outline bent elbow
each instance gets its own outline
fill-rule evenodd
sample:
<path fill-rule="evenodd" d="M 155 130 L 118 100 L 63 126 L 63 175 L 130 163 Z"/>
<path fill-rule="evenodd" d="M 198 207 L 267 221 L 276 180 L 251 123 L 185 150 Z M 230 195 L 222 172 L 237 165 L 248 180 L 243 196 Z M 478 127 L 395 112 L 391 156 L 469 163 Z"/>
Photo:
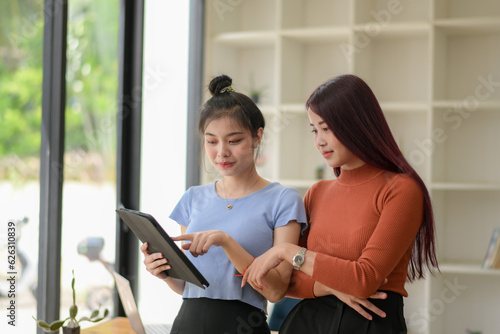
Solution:
<path fill-rule="evenodd" d="M 268 293 L 267 297 L 266 297 L 269 302 L 274 303 L 281 301 L 286 295 L 286 290 L 284 289 L 273 289 Z"/>
<path fill-rule="evenodd" d="M 285 297 L 285 293 L 281 294 L 277 294 L 273 295 L 269 301 L 273 303 L 276 303 L 280 301 Z"/>

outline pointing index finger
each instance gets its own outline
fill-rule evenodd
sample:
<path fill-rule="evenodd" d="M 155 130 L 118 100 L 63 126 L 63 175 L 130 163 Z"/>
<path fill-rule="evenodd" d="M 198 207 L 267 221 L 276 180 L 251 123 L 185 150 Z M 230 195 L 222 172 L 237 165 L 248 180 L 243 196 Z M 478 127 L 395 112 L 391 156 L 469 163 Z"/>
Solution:
<path fill-rule="evenodd" d="M 193 239 L 193 234 L 183 234 L 178 236 L 172 237 L 171 238 L 172 240 L 177 241 L 186 241 L 184 240 L 192 241 Z"/>

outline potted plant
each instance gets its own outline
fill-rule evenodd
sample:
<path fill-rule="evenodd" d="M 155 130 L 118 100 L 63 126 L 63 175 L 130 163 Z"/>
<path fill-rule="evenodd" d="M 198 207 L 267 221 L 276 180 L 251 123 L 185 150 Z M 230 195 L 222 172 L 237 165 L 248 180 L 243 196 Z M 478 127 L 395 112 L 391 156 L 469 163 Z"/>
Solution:
<path fill-rule="evenodd" d="M 72 271 L 73 276 L 71 285 L 72 289 L 73 304 L 69 307 L 69 317 L 62 320 L 56 320 L 49 324 L 42 320 L 38 320 L 33 317 L 37 323 L 37 325 L 41 328 L 46 332 L 53 332 L 58 331 L 62 326 L 64 334 L 80 334 L 80 322 L 85 321 L 89 321 L 94 323 L 102 320 L 108 315 L 109 311 L 108 308 L 104 310 L 102 317 L 98 317 L 100 312 L 99 313 L 99 309 L 95 310 L 91 313 L 90 317 L 82 317 L 77 320 L 78 308 L 76 304 L 75 282 L 74 271 Z"/>

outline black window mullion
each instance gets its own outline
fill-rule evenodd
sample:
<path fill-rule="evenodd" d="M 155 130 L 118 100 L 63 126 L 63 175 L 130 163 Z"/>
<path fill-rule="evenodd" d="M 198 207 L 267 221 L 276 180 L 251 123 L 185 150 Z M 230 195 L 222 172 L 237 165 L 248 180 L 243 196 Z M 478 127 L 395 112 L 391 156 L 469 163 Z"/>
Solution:
<path fill-rule="evenodd" d="M 138 210 L 140 202 L 140 176 L 141 142 L 142 84 L 144 16 L 144 0 L 122 0 L 120 11 L 119 54 L 119 66 L 117 136 L 117 207 L 123 206 L 130 209 Z M 134 294 L 138 299 L 138 243 L 137 238 L 117 216 L 116 241 L 116 256 L 115 267 L 118 272 L 129 280 Z M 123 316 L 124 311 L 119 301 L 115 298 L 116 315 Z"/>
<path fill-rule="evenodd" d="M 205 0 L 190 0 L 189 31 L 189 49 L 188 72 L 187 132 L 187 145 L 186 168 L 186 188 L 200 184 L 200 143 L 197 126 L 199 109 L 200 104 L 202 100 L 203 72 L 203 60 L 204 12 Z"/>
<path fill-rule="evenodd" d="M 62 227 L 62 199 L 65 116 L 66 86 L 65 78 L 66 68 L 67 5 L 67 1 L 61 0 L 44 0 L 44 27 L 42 105 L 41 145 L 40 154 L 40 205 L 39 238 L 38 282 L 37 295 L 37 318 L 52 321 L 59 318 L 60 304 L 61 231 Z M 38 328 L 38 333 L 43 333 L 42 329 Z"/>

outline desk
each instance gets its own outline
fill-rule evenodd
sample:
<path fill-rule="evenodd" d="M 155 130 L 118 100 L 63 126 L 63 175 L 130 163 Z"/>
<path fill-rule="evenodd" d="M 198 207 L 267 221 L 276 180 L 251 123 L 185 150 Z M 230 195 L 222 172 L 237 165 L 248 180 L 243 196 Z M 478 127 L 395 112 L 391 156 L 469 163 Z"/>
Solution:
<path fill-rule="evenodd" d="M 137 333 L 131 328 L 129 321 L 126 317 L 118 317 L 107 321 L 101 322 L 91 327 L 86 328 L 81 330 L 81 334 L 133 334 Z"/>
<path fill-rule="evenodd" d="M 103 322 L 97 324 L 91 327 L 87 328 L 81 330 L 81 334 L 135 334 L 135 331 L 132 329 L 128 320 L 126 317 L 119 317 Z M 278 334 L 278 331 L 272 331 L 271 334 Z"/>

